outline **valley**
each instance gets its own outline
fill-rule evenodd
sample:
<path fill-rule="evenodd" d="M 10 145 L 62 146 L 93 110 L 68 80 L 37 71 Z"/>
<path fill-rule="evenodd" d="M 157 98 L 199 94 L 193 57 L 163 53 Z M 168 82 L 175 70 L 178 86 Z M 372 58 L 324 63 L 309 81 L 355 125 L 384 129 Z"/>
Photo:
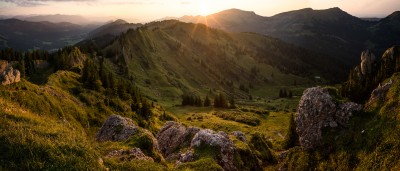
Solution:
<path fill-rule="evenodd" d="M 363 20 L 337 8 L 318 10 L 308 8 L 276 14 L 270 17 L 260 16 L 253 12 L 234 9 L 226 10 L 206 16 L 189 16 L 140 24 L 130 23 L 121 19 L 99 25 L 86 25 L 89 21 L 77 15 L 47 15 L 17 19 L 0 19 L 0 170 L 178 170 L 206 171 L 268 170 L 396 170 L 400 167 L 399 136 L 399 94 L 400 50 L 397 34 L 400 30 L 398 11 L 382 19 Z M 69 22 L 58 22 L 61 18 Z"/>

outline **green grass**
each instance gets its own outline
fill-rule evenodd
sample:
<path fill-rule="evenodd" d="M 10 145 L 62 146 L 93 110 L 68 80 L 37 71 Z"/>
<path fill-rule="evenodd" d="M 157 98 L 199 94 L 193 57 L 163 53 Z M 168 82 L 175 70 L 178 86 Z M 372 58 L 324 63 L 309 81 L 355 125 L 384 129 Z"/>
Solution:
<path fill-rule="evenodd" d="M 99 157 L 98 151 L 96 152 L 87 136 L 82 128 L 71 125 L 68 121 L 61 119 L 58 120 L 47 116 L 41 116 L 17 105 L 0 98 L 0 128 L 0 150 L 2 155 L 0 155 L 0 167 L 6 170 L 68 170 L 72 168 L 79 170 L 101 170 L 97 161 Z"/>
<path fill-rule="evenodd" d="M 250 101 L 242 102 L 237 102 L 240 104 L 246 104 L 246 106 L 240 105 L 238 106 L 238 110 L 224 109 L 219 109 L 211 107 L 175 107 L 167 109 L 180 120 L 179 121 L 187 125 L 211 129 L 217 131 L 223 131 L 229 134 L 231 131 L 241 131 L 246 135 L 248 139 L 255 133 L 260 133 L 266 136 L 274 144 L 274 148 L 280 148 L 280 144 L 284 139 L 287 132 L 290 116 L 293 112 L 294 106 L 298 103 L 298 99 L 285 99 L 269 100 L 269 103 L 262 100 L 256 101 L 252 104 Z M 257 119 L 260 122 L 254 126 L 244 123 L 239 118 L 236 122 L 235 119 L 224 119 L 224 117 L 219 116 L 215 113 L 224 113 L 227 115 L 231 115 L 236 114 L 233 118 L 237 116 L 243 116 L 243 118 Z M 263 114 L 251 113 L 256 112 L 263 113 L 270 110 L 265 109 L 275 105 L 279 106 L 272 111 L 268 112 L 268 114 Z"/>
<path fill-rule="evenodd" d="M 223 170 L 221 166 L 217 164 L 215 160 L 211 158 L 204 158 L 197 160 L 198 161 L 184 163 L 179 165 L 178 166 L 176 169 L 178 171 L 221 171 Z"/>

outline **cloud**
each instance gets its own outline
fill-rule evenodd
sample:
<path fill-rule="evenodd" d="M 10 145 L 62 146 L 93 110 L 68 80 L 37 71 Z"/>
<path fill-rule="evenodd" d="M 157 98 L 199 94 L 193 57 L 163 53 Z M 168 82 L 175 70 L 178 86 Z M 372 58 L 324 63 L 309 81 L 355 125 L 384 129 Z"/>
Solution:
<path fill-rule="evenodd" d="M 97 1 L 95 0 L 0 0 L 0 2 L 5 2 L 15 4 L 18 6 L 27 7 L 34 6 L 45 5 L 47 1 L 48 2 L 82 2 Z"/>
<path fill-rule="evenodd" d="M 192 3 L 188 1 L 183 1 L 179 3 L 182 5 L 190 5 Z"/>

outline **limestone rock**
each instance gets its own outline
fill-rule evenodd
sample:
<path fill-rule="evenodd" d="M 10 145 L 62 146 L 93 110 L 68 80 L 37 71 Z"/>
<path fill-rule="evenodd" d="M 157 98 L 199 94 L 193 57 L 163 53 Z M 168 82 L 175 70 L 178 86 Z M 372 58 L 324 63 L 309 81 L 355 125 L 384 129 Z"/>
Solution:
<path fill-rule="evenodd" d="M 13 68 L 10 64 L 6 63 L 2 63 L 0 67 L 1 67 L 2 72 L 0 72 L 0 81 L 2 85 L 7 85 L 19 82 L 20 80 L 20 71 L 16 69 L 13 69 Z M 4 66 L 5 64 L 5 68 Z"/>
<path fill-rule="evenodd" d="M 166 122 L 159 132 L 156 137 L 158 142 L 158 147 L 162 154 L 168 158 L 171 155 L 178 149 L 182 147 L 189 147 L 193 137 L 200 129 L 198 128 L 191 127 L 187 128 L 184 126 L 178 123 L 173 121 Z"/>
<path fill-rule="evenodd" d="M 247 142 L 246 136 L 240 131 L 233 131 L 232 134 L 233 135 L 239 140 L 245 142 Z"/>
<path fill-rule="evenodd" d="M 117 158 L 121 161 L 126 161 L 139 160 L 154 161 L 153 158 L 146 156 L 141 150 L 141 149 L 134 147 L 134 148 L 127 150 L 122 150 L 124 149 L 118 150 L 114 150 L 109 153 L 104 157 L 108 158 Z"/>
<path fill-rule="evenodd" d="M 202 145 L 216 147 L 219 151 L 219 153 L 216 160 L 223 169 L 231 171 L 238 170 L 235 165 L 235 159 L 234 161 L 235 152 L 235 148 L 233 143 L 229 138 L 226 133 L 222 132 L 216 133 L 214 131 L 207 129 L 203 129 L 205 130 L 200 130 L 194 137 L 191 143 L 190 149 L 194 149 L 204 146 Z"/>
<path fill-rule="evenodd" d="M 131 136 L 136 133 L 138 133 L 139 129 L 134 123 L 131 119 L 127 118 L 117 115 L 111 115 L 105 122 L 98 133 L 96 135 L 96 140 L 99 141 L 122 141 L 127 139 Z"/>
<path fill-rule="evenodd" d="M 304 91 L 303 95 L 299 103 L 299 106 L 295 115 L 296 129 L 297 133 L 298 133 L 301 146 L 305 149 L 312 149 L 321 145 L 322 143 L 322 128 L 327 127 L 346 127 L 349 119 L 353 112 L 362 110 L 362 106 L 356 103 L 350 102 L 339 104 L 333 101 L 333 98 L 329 95 L 328 90 L 320 87 L 313 87 L 315 88 L 310 88 Z"/>
<path fill-rule="evenodd" d="M 383 101 L 385 98 L 387 93 L 394 83 L 392 80 L 391 80 L 386 83 L 382 85 L 380 85 L 372 91 L 371 96 L 369 100 L 366 105 L 367 106 L 368 106 L 376 102 Z"/>
<path fill-rule="evenodd" d="M 375 55 L 370 51 L 368 50 L 364 51 L 363 51 L 361 55 L 361 69 L 360 67 L 362 75 L 365 75 L 370 73 L 372 68 L 372 66 L 376 59 Z"/>
<path fill-rule="evenodd" d="M 221 165 L 224 170 L 233 171 L 237 170 L 235 163 L 234 158 L 236 151 L 233 143 L 225 132 L 221 132 L 215 133 L 214 131 L 207 129 L 202 129 L 191 127 L 188 128 L 176 122 L 170 121 L 165 123 L 157 135 L 158 145 L 159 149 L 166 157 L 168 159 L 177 158 L 176 165 L 178 165 L 181 163 L 195 161 L 198 157 L 196 153 L 195 154 L 196 149 L 204 147 L 213 147 L 219 150 L 215 151 L 216 155 L 215 161 L 216 160 L 220 166 Z M 179 149 L 186 149 L 188 150 L 180 153 Z"/>

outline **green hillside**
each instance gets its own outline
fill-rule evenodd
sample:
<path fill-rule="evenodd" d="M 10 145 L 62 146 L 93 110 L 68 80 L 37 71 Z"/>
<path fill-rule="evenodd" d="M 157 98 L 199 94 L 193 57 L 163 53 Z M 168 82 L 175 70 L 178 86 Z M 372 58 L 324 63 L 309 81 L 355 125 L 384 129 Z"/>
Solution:
<path fill-rule="evenodd" d="M 119 75 L 133 81 L 148 96 L 161 102 L 178 103 L 182 94 L 187 93 L 196 93 L 204 98 L 206 94 L 213 94 L 220 90 L 236 98 L 248 98 L 250 95 L 269 98 L 276 98 L 280 89 L 290 85 L 306 85 L 315 84 L 314 76 L 323 77 L 319 81 L 330 82 L 339 79 L 331 73 L 342 73 L 342 68 L 331 65 L 338 61 L 327 60 L 319 55 L 272 38 L 252 33 L 229 33 L 219 30 L 209 28 L 201 24 L 187 24 L 172 20 L 152 23 L 120 35 L 109 45 L 104 48 L 96 50 L 98 56 L 104 57 L 108 67 Z M 96 48 L 90 42 L 80 47 L 89 51 Z M 250 89 L 250 91 L 241 91 L 244 89 Z"/>

